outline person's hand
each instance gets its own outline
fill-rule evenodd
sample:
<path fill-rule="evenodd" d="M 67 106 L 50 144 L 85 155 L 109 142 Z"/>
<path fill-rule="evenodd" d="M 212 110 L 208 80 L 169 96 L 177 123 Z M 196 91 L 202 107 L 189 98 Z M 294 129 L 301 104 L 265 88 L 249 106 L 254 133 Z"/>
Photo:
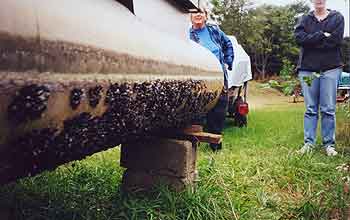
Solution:
<path fill-rule="evenodd" d="M 324 32 L 324 34 L 327 38 L 331 36 L 331 34 L 327 32 Z"/>
<path fill-rule="evenodd" d="M 232 64 L 228 64 L 228 66 L 227 67 L 229 71 L 232 71 Z"/>

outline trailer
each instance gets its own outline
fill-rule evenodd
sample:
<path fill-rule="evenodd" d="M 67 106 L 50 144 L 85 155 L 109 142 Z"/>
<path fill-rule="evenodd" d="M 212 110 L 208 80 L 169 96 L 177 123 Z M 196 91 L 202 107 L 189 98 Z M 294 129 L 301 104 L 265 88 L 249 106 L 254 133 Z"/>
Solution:
<path fill-rule="evenodd" d="M 228 83 L 229 93 L 228 116 L 229 118 L 233 118 L 235 126 L 242 127 L 247 125 L 247 115 L 249 111 L 247 97 L 248 81 L 252 80 L 251 61 L 249 56 L 244 49 L 238 42 L 234 36 L 228 36 L 232 43 L 234 51 L 234 59 L 233 64 L 232 71 L 228 71 Z"/>

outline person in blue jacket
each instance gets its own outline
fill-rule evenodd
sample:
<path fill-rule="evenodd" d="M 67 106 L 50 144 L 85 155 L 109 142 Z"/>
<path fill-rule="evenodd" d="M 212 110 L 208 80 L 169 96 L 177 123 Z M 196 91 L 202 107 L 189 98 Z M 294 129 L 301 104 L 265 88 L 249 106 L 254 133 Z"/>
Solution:
<path fill-rule="evenodd" d="M 202 7 L 196 12 L 191 13 L 191 18 L 192 26 L 189 31 L 189 35 L 190 39 L 201 45 L 211 51 L 215 55 L 222 66 L 223 75 L 224 79 L 224 88 L 220 97 L 216 105 L 213 109 L 208 112 L 207 117 L 207 124 L 208 132 L 217 134 L 221 134 L 224 127 L 225 118 L 227 109 L 228 102 L 227 85 L 227 69 L 232 71 L 232 66 L 234 57 L 233 48 L 232 44 L 230 40 L 223 31 L 221 31 L 219 27 L 215 25 L 207 24 L 208 15 L 208 11 Z M 213 151 L 221 150 L 222 144 L 209 144 Z"/>
<path fill-rule="evenodd" d="M 334 156 L 338 154 L 335 148 L 336 95 L 338 82 L 342 69 L 341 47 L 344 31 L 344 18 L 339 12 L 332 10 L 326 8 L 326 0 L 311 0 L 314 10 L 303 16 L 299 20 L 294 32 L 296 41 L 301 47 L 300 55 L 298 65 L 298 75 L 301 82 L 305 103 L 306 111 L 304 115 L 304 146 L 298 151 L 303 154 L 311 151 L 315 148 L 319 110 L 321 115 L 321 129 L 323 146 L 328 156 Z"/>

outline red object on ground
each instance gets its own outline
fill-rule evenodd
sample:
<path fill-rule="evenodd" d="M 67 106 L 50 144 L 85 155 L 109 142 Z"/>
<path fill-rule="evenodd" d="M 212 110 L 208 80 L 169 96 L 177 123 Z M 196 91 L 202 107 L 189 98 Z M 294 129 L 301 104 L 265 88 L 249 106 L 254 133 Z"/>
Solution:
<path fill-rule="evenodd" d="M 348 96 L 337 96 L 337 102 L 342 103 L 346 102 L 349 98 Z"/>
<path fill-rule="evenodd" d="M 243 115 L 247 115 L 249 112 L 249 107 L 248 103 L 244 102 L 240 103 L 239 102 L 238 109 L 239 114 Z"/>

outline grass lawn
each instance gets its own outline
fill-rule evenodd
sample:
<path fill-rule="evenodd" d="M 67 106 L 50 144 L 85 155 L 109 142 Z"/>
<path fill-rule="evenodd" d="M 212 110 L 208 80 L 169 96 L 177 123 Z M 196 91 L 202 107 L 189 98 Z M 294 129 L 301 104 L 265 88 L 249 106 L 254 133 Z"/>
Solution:
<path fill-rule="evenodd" d="M 303 107 L 299 105 L 279 108 L 274 107 L 256 109 L 250 112 L 247 128 L 240 129 L 232 127 L 232 122 L 228 120 L 224 135 L 224 147 L 222 151 L 215 154 L 203 143 L 199 151 L 198 168 L 200 177 L 195 189 L 189 189 L 181 193 L 175 193 L 162 186 L 147 195 L 124 195 L 119 190 L 123 170 L 119 165 L 119 148 L 96 154 L 82 161 L 68 164 L 60 167 L 53 172 L 47 172 L 32 178 L 28 178 L 7 186 L 0 187 L 0 219 L 132 219 L 177 220 L 195 219 L 199 220 L 224 219 L 245 219 L 249 220 L 260 219 L 346 219 L 350 200 L 348 182 L 349 171 L 338 171 L 337 166 L 350 163 L 349 149 L 339 145 L 340 156 L 330 158 L 325 156 L 321 148 L 309 155 L 300 156 L 295 152 L 302 144 L 303 134 L 302 129 Z"/>

